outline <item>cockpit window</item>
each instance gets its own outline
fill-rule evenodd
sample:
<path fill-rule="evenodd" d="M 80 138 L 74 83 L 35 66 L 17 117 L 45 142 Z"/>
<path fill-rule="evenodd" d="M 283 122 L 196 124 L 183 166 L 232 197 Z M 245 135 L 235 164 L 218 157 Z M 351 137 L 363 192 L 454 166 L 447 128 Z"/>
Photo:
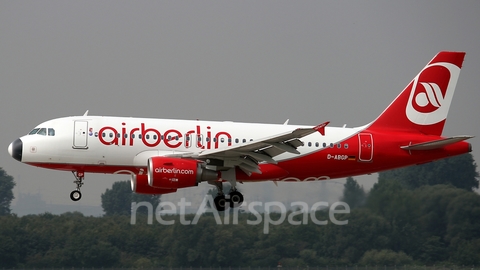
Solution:
<path fill-rule="evenodd" d="M 32 130 L 28 135 L 32 135 L 37 133 L 38 132 L 40 128 L 36 128 Z"/>
<path fill-rule="evenodd" d="M 42 128 L 36 133 L 39 135 L 47 136 L 46 135 L 46 128 Z"/>
<path fill-rule="evenodd" d="M 47 136 L 47 132 L 48 132 L 48 136 L 55 136 L 55 129 L 51 128 L 35 128 L 29 133 L 28 134 L 28 135 L 32 135 L 36 134 L 44 136 Z"/>

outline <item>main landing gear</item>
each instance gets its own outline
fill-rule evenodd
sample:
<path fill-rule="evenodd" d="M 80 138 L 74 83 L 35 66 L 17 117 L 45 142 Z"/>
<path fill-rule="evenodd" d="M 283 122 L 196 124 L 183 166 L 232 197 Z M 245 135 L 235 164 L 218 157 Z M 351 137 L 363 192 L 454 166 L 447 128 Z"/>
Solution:
<path fill-rule="evenodd" d="M 240 206 L 243 203 L 244 199 L 243 195 L 234 187 L 232 187 L 232 189 L 229 194 L 229 198 L 228 200 L 223 192 L 223 184 L 221 181 L 217 181 L 213 183 L 217 187 L 218 194 L 214 199 L 215 208 L 220 212 L 224 211 L 227 207 L 227 205 L 231 208 L 235 208 Z"/>
<path fill-rule="evenodd" d="M 72 182 L 75 183 L 77 186 L 77 188 L 73 191 L 70 193 L 70 196 L 71 200 L 76 201 L 80 200 L 82 196 L 81 192 L 80 191 L 81 186 L 85 183 L 83 183 L 84 176 L 84 172 L 75 172 L 71 171 L 74 176 L 76 180 Z"/>

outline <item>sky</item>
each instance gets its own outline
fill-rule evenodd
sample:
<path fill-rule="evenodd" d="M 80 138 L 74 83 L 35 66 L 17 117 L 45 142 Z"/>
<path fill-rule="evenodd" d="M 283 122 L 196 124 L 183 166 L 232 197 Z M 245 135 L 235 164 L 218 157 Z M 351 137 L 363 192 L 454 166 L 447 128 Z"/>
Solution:
<path fill-rule="evenodd" d="M 68 197 L 75 187 L 71 173 L 36 168 L 18 162 L 10 157 L 7 151 L 8 144 L 40 123 L 58 117 L 81 115 L 88 109 L 90 115 L 101 115 L 271 123 L 282 123 L 314 125 L 331 120 L 330 126 L 361 126 L 376 118 L 435 54 L 443 50 L 467 52 L 444 131 L 444 136 L 465 135 L 480 136 L 480 110 L 477 104 L 480 99 L 480 1 L 194 1 L 8 1 L 0 0 L 0 122 L 2 129 L 0 142 L 0 166 L 16 180 L 15 194 L 39 194 L 46 203 L 71 205 L 72 212 L 79 206 L 100 206 L 100 195 L 116 181 L 127 180 L 127 176 L 86 175 L 82 201 L 74 203 Z M 313 183 L 281 184 L 265 183 L 240 186 L 247 200 L 320 200 L 330 193 L 341 194 L 341 179 L 327 184 Z M 199 189 L 190 188 L 168 199 L 176 200 L 178 196 L 201 197 L 211 186 L 202 183 Z M 367 190 L 376 180 L 376 175 L 355 177 Z M 480 158 L 480 142 L 478 137 L 471 139 L 474 158 Z"/>

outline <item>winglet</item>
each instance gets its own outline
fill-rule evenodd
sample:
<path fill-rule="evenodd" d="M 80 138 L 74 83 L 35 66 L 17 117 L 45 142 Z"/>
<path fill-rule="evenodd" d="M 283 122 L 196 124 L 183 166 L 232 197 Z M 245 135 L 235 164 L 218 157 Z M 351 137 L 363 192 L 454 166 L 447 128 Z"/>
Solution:
<path fill-rule="evenodd" d="M 324 137 L 325 133 L 325 128 L 330 122 L 328 121 L 326 122 L 325 122 L 314 127 L 313 129 L 317 131 L 323 135 Z"/>

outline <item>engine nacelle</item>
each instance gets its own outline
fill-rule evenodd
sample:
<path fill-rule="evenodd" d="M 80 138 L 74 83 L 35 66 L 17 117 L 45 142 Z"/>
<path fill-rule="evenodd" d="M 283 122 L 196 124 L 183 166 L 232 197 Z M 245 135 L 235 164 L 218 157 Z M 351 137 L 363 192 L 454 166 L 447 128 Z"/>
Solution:
<path fill-rule="evenodd" d="M 187 159 L 163 157 L 153 157 L 148 160 L 148 183 L 151 187 L 167 189 L 174 189 L 195 186 L 200 182 L 203 181 L 217 180 L 219 177 L 218 172 L 202 168 L 201 163 L 195 160 Z"/>
<path fill-rule="evenodd" d="M 177 189 L 165 189 L 152 187 L 148 185 L 148 176 L 146 175 L 132 175 L 131 178 L 131 187 L 133 192 L 136 193 L 140 194 L 157 195 L 171 193 L 176 192 Z"/>

